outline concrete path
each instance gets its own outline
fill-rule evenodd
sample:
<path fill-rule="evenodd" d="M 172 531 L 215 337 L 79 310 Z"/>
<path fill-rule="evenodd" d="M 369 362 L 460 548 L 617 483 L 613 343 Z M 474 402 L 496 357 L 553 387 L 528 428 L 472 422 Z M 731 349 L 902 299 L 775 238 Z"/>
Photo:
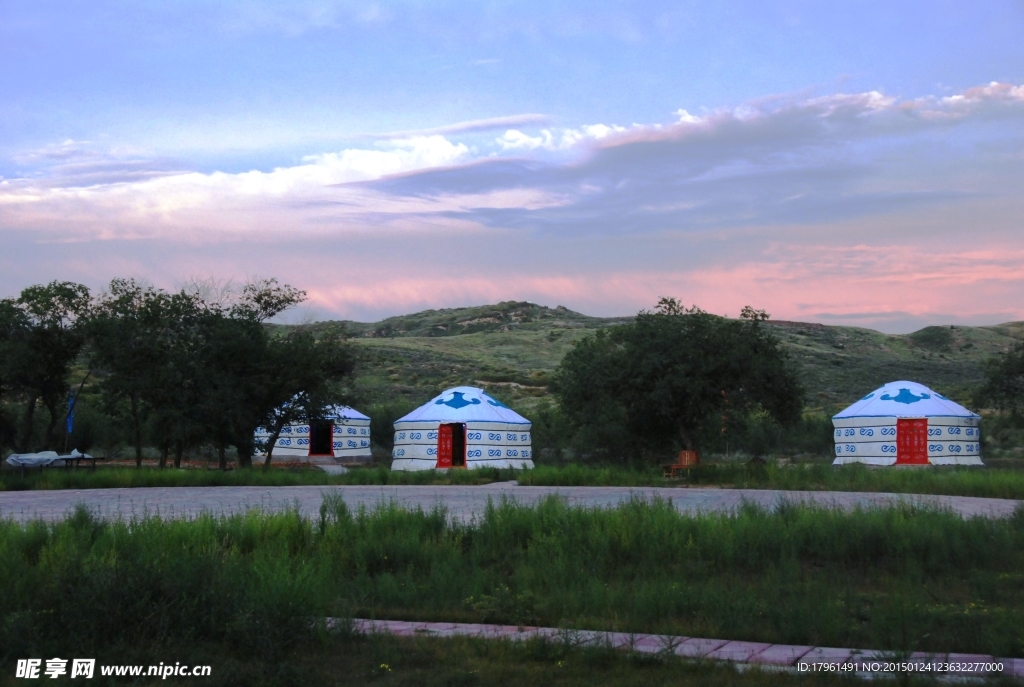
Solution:
<path fill-rule="evenodd" d="M 309 486 L 287 487 L 182 487 L 0 492 L 0 517 L 24 522 L 33 519 L 58 520 L 80 503 L 101 517 L 113 518 L 149 515 L 187 519 L 201 513 L 230 514 L 253 508 L 275 511 L 296 508 L 304 515 L 317 515 L 324 494 L 339 494 L 351 509 L 363 505 L 371 507 L 392 501 L 406 507 L 430 509 L 437 505 L 446 507 L 451 517 L 464 522 L 481 515 L 489 499 L 498 501 L 505 497 L 530 505 L 550 495 L 560 495 L 573 505 L 593 507 L 613 507 L 634 498 L 650 499 L 656 497 L 669 501 L 681 512 L 730 512 L 749 502 L 771 509 L 785 502 L 798 502 L 848 510 L 908 503 L 949 509 L 963 516 L 1009 517 L 1024 501 L 948 496 L 816 491 L 812 492 L 699 488 L 539 487 L 517 486 L 513 483 L 496 483 L 482 486 Z"/>
<path fill-rule="evenodd" d="M 998 658 L 989 655 L 912 653 L 908 656 L 874 650 L 786 645 L 677 636 L 621 633 L 461 623 L 435 623 L 356 619 L 353 628 L 360 633 L 414 637 L 419 636 L 449 637 L 462 636 L 523 641 L 534 638 L 565 642 L 578 646 L 597 646 L 655 654 L 673 654 L 681 657 L 733 663 L 740 667 L 758 667 L 796 672 L 830 672 L 842 675 L 853 674 L 868 677 L 909 673 L 970 677 L 997 676 L 1024 678 L 1024 659 Z"/>

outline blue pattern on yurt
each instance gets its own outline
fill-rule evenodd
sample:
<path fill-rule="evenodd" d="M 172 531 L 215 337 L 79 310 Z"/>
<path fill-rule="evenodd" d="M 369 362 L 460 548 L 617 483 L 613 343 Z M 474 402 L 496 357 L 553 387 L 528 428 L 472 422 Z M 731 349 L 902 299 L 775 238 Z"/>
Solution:
<path fill-rule="evenodd" d="M 890 400 L 905 404 L 910 404 L 925 400 L 932 397 L 928 394 L 923 393 L 919 396 L 915 396 L 908 388 L 901 388 L 896 396 L 885 394 L 881 396 L 881 400 Z"/>

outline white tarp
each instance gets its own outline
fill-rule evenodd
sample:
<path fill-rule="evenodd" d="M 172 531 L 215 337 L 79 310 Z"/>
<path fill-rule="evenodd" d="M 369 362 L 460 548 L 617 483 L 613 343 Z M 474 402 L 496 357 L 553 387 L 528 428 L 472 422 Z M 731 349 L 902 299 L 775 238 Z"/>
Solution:
<path fill-rule="evenodd" d="M 466 467 L 532 468 L 531 422 L 489 395 L 481 389 L 473 387 L 456 387 L 445 391 L 427 403 L 394 422 L 395 431 L 392 470 L 420 470 L 435 469 L 437 462 L 438 428 L 440 424 L 461 423 L 466 424 Z"/>
<path fill-rule="evenodd" d="M 19 454 L 12 454 L 6 458 L 6 462 L 15 467 L 39 467 L 48 466 L 58 461 L 65 463 L 69 460 L 80 458 L 92 459 L 92 455 L 80 453 L 76 448 L 70 454 L 60 455 L 53 451 L 47 451 L 35 453 Z"/>
<path fill-rule="evenodd" d="M 897 419 L 928 419 L 928 459 L 930 464 L 980 465 L 980 416 L 923 385 L 908 381 L 895 381 L 887 384 L 864 397 L 833 417 L 835 448 L 835 464 L 862 463 L 873 465 L 893 465 L 897 459 Z"/>

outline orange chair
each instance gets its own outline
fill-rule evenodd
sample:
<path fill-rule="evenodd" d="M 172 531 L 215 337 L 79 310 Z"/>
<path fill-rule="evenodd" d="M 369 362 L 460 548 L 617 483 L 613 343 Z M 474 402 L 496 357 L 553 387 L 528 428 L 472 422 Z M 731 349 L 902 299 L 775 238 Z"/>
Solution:
<path fill-rule="evenodd" d="M 662 465 L 664 478 L 674 479 L 682 476 L 680 473 L 700 464 L 699 454 L 695 451 L 684 451 L 679 451 L 678 462 L 673 464 Z"/>

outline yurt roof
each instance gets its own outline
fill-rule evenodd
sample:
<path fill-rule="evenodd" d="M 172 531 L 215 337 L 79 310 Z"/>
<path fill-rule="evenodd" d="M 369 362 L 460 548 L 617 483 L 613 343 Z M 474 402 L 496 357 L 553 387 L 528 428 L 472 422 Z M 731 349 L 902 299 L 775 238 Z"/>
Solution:
<path fill-rule="evenodd" d="M 489 395 L 480 388 L 466 386 L 461 386 L 446 390 L 430 401 L 395 422 L 407 422 L 498 422 L 531 425 L 530 421 L 520 415 Z"/>
<path fill-rule="evenodd" d="M 325 419 L 330 419 L 367 420 L 371 420 L 368 416 L 348 406 L 342 405 L 336 405 L 325 410 Z"/>
<path fill-rule="evenodd" d="M 861 417 L 978 417 L 978 415 L 925 386 L 912 381 L 895 381 L 888 383 L 864 397 L 833 417 L 835 419 Z"/>

